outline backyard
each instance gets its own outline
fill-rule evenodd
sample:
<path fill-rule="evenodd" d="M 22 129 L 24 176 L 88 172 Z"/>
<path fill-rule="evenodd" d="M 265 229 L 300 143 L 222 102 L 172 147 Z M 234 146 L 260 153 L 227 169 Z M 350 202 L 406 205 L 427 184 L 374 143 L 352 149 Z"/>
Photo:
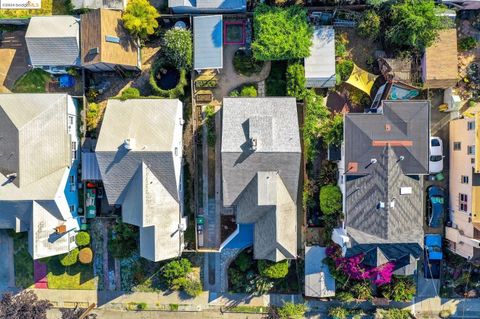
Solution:
<path fill-rule="evenodd" d="M 47 83 L 53 78 L 50 74 L 40 69 L 34 69 L 27 72 L 18 79 L 15 83 L 13 90 L 14 93 L 43 93 L 47 92 Z"/>
<path fill-rule="evenodd" d="M 28 18 L 32 16 L 39 16 L 62 15 L 68 15 L 73 8 L 70 0 L 41 0 L 41 9 L 21 10 L 0 10 L 0 19 L 17 18 Z"/>

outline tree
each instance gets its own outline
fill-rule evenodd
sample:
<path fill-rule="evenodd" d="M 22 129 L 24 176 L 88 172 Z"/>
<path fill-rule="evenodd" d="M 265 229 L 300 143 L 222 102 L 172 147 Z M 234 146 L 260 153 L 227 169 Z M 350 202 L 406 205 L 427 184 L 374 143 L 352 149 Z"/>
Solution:
<path fill-rule="evenodd" d="M 284 278 L 288 273 L 288 269 L 289 265 L 288 260 L 284 260 L 276 263 L 266 260 L 259 260 L 257 265 L 260 275 L 268 278 L 275 279 Z"/>
<path fill-rule="evenodd" d="M 321 211 L 325 214 L 333 214 L 341 212 L 342 208 L 342 194 L 339 187 L 336 185 L 326 185 L 321 187 L 320 192 L 320 207 Z"/>
<path fill-rule="evenodd" d="M 153 34 L 158 26 L 158 23 L 156 19 L 160 16 L 156 8 L 151 5 L 148 0 L 130 0 L 122 17 L 123 23 L 127 31 L 133 35 L 142 39 L 146 39 L 149 35 Z"/>
<path fill-rule="evenodd" d="M 357 31 L 360 36 L 367 39 L 376 40 L 380 33 L 380 29 L 381 19 L 379 15 L 373 10 L 369 10 L 364 12 L 357 26 Z"/>
<path fill-rule="evenodd" d="M 192 35 L 190 30 L 177 28 L 172 28 L 167 31 L 164 36 L 164 45 L 162 49 L 164 50 L 164 54 L 169 62 L 177 68 L 180 69 L 190 69 L 192 65 L 192 56 L 193 52 L 192 45 Z"/>
<path fill-rule="evenodd" d="M 316 141 L 320 135 L 322 128 L 321 123 L 327 120 L 330 115 L 330 112 L 327 108 L 321 95 L 317 95 L 314 90 L 306 90 L 304 97 L 304 103 L 305 111 L 303 128 L 302 129 L 304 142 L 305 156 L 307 161 L 310 161 L 316 153 L 315 147 Z"/>
<path fill-rule="evenodd" d="M 88 264 L 92 262 L 93 258 L 93 253 L 91 249 L 92 248 L 86 247 L 80 250 L 78 258 L 79 258 L 80 263 L 84 264 Z"/>
<path fill-rule="evenodd" d="M 186 280 L 183 286 L 184 291 L 190 296 L 192 297 L 196 297 L 200 295 L 202 292 L 203 291 L 201 282 L 199 280 L 195 279 L 186 279 Z"/>
<path fill-rule="evenodd" d="M 172 285 L 176 282 L 173 281 L 180 278 L 186 278 L 187 274 L 191 273 L 191 268 L 192 266 L 189 260 L 184 258 L 178 260 L 174 260 L 170 262 L 165 265 L 162 271 L 163 278 L 166 280 L 168 285 Z"/>
<path fill-rule="evenodd" d="M 66 267 L 74 265 L 78 260 L 79 250 L 80 249 L 76 248 L 74 249 L 68 253 L 61 256 L 60 257 L 60 264 Z"/>
<path fill-rule="evenodd" d="M 53 306 L 48 300 L 39 300 L 36 294 L 32 291 L 23 291 L 15 296 L 11 293 L 6 293 L 2 295 L 2 299 L 0 301 L 0 318 L 13 319 L 47 319 L 46 312 Z"/>
<path fill-rule="evenodd" d="M 246 271 L 252 266 L 253 262 L 251 256 L 244 252 L 241 252 L 235 260 L 235 264 L 241 272 L 245 272 Z"/>
<path fill-rule="evenodd" d="M 290 96 L 295 97 L 299 100 L 303 99 L 303 94 L 304 96 L 306 82 L 304 66 L 299 63 L 293 63 L 288 66 L 286 71 L 287 87 L 287 95 Z"/>
<path fill-rule="evenodd" d="M 256 97 L 257 95 L 257 89 L 252 85 L 248 86 L 245 86 L 241 89 L 240 94 L 240 96 L 245 97 Z"/>
<path fill-rule="evenodd" d="M 81 231 L 77 233 L 75 237 L 75 241 L 78 247 L 79 246 L 86 246 L 90 244 L 90 237 L 89 233 L 84 231 Z"/>
<path fill-rule="evenodd" d="M 442 19 L 438 14 L 441 8 L 437 6 L 433 0 L 403 0 L 392 5 L 389 11 L 388 22 L 386 30 L 386 39 L 389 44 L 401 50 L 415 50 L 420 51 L 433 44 L 438 35 L 438 31 L 442 28 L 443 24 Z"/>
<path fill-rule="evenodd" d="M 389 284 L 383 285 L 379 287 L 380 293 L 386 298 L 398 302 L 406 302 L 412 300 L 415 295 L 416 287 L 414 281 L 409 277 L 397 277 L 395 276 Z"/>
<path fill-rule="evenodd" d="M 328 314 L 331 318 L 336 319 L 346 319 L 349 314 L 347 309 L 337 306 L 338 307 L 333 307 L 329 308 Z"/>
<path fill-rule="evenodd" d="M 331 144 L 339 146 L 343 139 L 343 114 L 337 112 L 335 115 L 322 123 L 321 134 L 323 141 L 325 145 Z"/>
<path fill-rule="evenodd" d="M 140 91 L 136 88 L 134 88 L 130 87 L 121 92 L 120 100 L 124 101 L 128 99 L 140 98 Z"/>
<path fill-rule="evenodd" d="M 304 315 L 307 310 L 307 306 L 306 305 L 302 303 L 298 304 L 294 304 L 293 302 L 285 302 L 282 307 L 277 308 L 276 311 L 280 319 L 299 319 L 304 318 Z"/>
<path fill-rule="evenodd" d="M 254 23 L 255 41 L 251 44 L 255 59 L 264 61 L 267 60 L 279 60 L 298 59 L 306 57 L 310 55 L 310 49 L 312 42 L 313 29 L 307 20 L 307 11 L 299 6 L 296 5 L 284 8 L 276 7 L 272 7 L 265 4 L 261 4 L 256 6 L 254 13 Z"/>

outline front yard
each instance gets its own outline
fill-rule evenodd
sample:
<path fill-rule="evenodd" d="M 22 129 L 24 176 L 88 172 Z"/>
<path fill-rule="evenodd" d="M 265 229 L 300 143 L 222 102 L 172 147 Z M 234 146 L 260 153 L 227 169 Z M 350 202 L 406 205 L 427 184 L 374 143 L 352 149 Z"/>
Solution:
<path fill-rule="evenodd" d="M 69 15 L 72 8 L 71 2 L 68 0 L 41 0 L 41 9 L 21 10 L 12 10 L 8 9 L 0 10 L 0 19 L 19 18 L 28 18 L 32 16 L 39 16 L 62 15 Z"/>
<path fill-rule="evenodd" d="M 66 267 L 61 265 L 58 257 L 52 257 L 48 262 L 47 266 L 48 270 L 47 278 L 48 282 L 48 289 L 67 289 L 90 290 L 96 289 L 96 284 L 93 272 L 93 268 L 91 264 L 84 265 L 78 262 L 72 266 Z"/>
<path fill-rule="evenodd" d="M 20 77 L 15 83 L 14 87 L 12 91 L 15 93 L 45 93 L 47 90 L 47 83 L 53 78 L 50 74 L 40 69 L 34 69 L 28 72 L 27 72 Z"/>
<path fill-rule="evenodd" d="M 17 233 L 13 235 L 14 245 L 14 258 L 15 280 L 15 286 L 22 288 L 27 288 L 31 287 L 34 283 L 34 273 L 33 260 L 28 250 L 28 235 L 25 231 L 24 233 Z"/>

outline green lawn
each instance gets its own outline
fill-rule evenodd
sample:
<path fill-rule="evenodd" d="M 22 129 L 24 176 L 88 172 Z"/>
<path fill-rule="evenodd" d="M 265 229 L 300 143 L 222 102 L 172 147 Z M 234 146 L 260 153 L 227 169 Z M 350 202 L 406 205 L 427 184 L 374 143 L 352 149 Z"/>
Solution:
<path fill-rule="evenodd" d="M 71 1 L 67 0 L 41 0 L 41 9 L 23 10 L 14 10 L 6 9 L 0 10 L 0 18 L 28 18 L 32 16 L 38 16 L 61 15 L 69 15 L 72 8 Z"/>
<path fill-rule="evenodd" d="M 90 290 L 96 289 L 92 265 L 84 265 L 78 262 L 74 265 L 69 267 L 65 267 L 60 264 L 58 257 L 52 257 L 48 263 L 48 272 L 47 277 L 49 289 L 67 289 Z"/>
<path fill-rule="evenodd" d="M 15 285 L 20 288 L 28 288 L 34 284 L 33 267 L 33 260 L 28 250 L 28 235 L 26 232 L 14 234 L 14 259 L 15 281 Z"/>
<path fill-rule="evenodd" d="M 51 75 L 48 73 L 40 69 L 34 69 L 24 74 L 15 82 L 13 90 L 14 93 L 42 93 L 46 92 L 46 86 L 47 82 L 51 79 Z"/>

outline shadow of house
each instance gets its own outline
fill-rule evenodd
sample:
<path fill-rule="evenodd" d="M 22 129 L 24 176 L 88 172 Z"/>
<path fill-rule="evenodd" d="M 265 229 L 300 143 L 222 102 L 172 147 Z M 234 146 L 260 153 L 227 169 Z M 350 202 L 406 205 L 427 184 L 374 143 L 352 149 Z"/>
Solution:
<path fill-rule="evenodd" d="M 28 53 L 26 48 L 25 35 L 26 31 L 13 31 L 4 33 L 0 48 L 0 57 L 2 58 L 2 62 L 9 65 L 0 65 L 0 73 L 5 73 L 2 85 L 12 92 L 15 82 L 26 72 L 28 71 L 29 60 L 28 59 Z M 11 57 L 11 54 L 14 50 L 13 57 Z"/>

